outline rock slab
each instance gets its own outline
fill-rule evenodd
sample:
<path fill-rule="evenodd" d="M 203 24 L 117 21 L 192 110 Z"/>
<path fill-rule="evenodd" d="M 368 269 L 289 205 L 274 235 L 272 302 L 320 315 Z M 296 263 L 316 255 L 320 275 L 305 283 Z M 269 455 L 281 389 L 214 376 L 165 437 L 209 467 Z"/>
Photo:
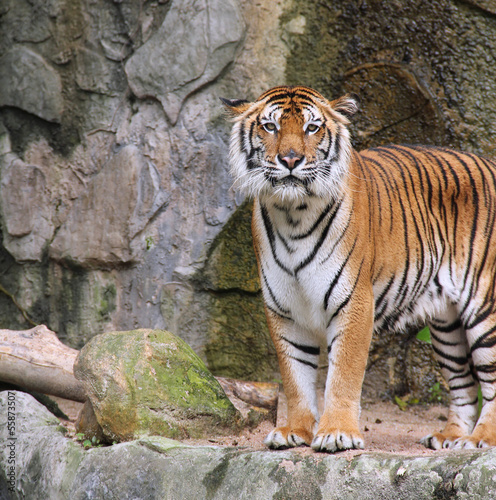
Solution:
<path fill-rule="evenodd" d="M 130 58 L 125 67 L 129 83 L 134 93 L 141 98 L 152 96 L 159 100 L 172 123 L 176 122 L 184 100 L 192 93 L 213 80 L 233 61 L 236 48 L 244 35 L 244 24 L 237 0 L 182 0 L 173 2 L 166 18 L 159 30 Z"/>
<path fill-rule="evenodd" d="M 121 442 L 152 435 L 158 435 L 170 438 L 204 437 L 238 432 L 243 419 L 227 397 L 219 384 L 201 360 L 183 340 L 164 330 L 141 329 L 127 332 L 112 332 L 96 336 L 82 349 L 74 366 L 74 374 L 82 383 L 90 400 L 98 422 L 102 428 L 105 436 L 111 442 Z"/>
<path fill-rule="evenodd" d="M 8 402 L 15 402 L 15 441 L 11 440 L 5 418 L 0 421 L 0 442 L 8 445 L 0 447 L 0 498 L 8 500 L 49 498 L 54 499 L 110 499 L 135 498 L 180 500 L 249 498 L 253 500 L 282 499 L 398 500 L 442 498 L 480 500 L 496 497 L 496 449 L 442 453 L 429 457 L 410 457 L 376 453 L 364 453 L 349 460 L 339 455 L 317 455 L 303 456 L 291 451 L 250 451 L 233 448 L 187 446 L 167 438 L 153 436 L 104 448 L 96 448 L 86 451 L 79 445 L 65 436 L 58 420 L 30 396 L 19 392 L 1 392 L 0 397 L 0 415 L 7 415 Z M 11 452 L 15 457 L 14 474 L 7 475 Z"/>
<path fill-rule="evenodd" d="M 48 121 L 59 122 L 63 109 L 62 86 L 60 77 L 42 56 L 25 47 L 20 46 L 12 48 L 0 58 L 0 67 L 9 69 L 0 72 L 0 87 L 2 91 L 0 95 L 0 107 L 5 106 L 17 107 Z"/>

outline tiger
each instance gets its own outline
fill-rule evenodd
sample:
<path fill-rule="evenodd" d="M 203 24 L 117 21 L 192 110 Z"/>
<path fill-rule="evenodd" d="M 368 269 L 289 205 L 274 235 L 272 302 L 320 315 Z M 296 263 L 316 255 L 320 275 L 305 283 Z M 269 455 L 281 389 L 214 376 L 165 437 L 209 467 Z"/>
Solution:
<path fill-rule="evenodd" d="M 411 145 L 380 146 L 358 152 L 351 145 L 349 126 L 360 105 L 357 94 L 347 94 L 331 102 L 314 89 L 303 86 L 275 86 L 252 102 L 242 99 L 221 99 L 232 123 L 229 156 L 234 188 L 253 200 L 252 233 L 268 328 L 276 350 L 287 406 L 287 423 L 272 430 L 264 441 L 269 448 L 280 449 L 305 445 L 320 453 L 365 448 L 359 425 L 361 391 L 373 332 L 400 331 L 411 325 L 428 324 L 434 353 L 450 390 L 450 401 L 445 429 L 425 436 L 420 442 L 431 449 L 488 447 L 496 445 L 496 311 L 495 288 L 496 264 L 496 163 L 488 159 L 442 147 Z M 321 346 L 327 349 L 328 366 L 322 415 L 318 412 L 316 389 L 317 372 Z M 478 389 L 482 393 L 482 408 L 479 415 Z"/>

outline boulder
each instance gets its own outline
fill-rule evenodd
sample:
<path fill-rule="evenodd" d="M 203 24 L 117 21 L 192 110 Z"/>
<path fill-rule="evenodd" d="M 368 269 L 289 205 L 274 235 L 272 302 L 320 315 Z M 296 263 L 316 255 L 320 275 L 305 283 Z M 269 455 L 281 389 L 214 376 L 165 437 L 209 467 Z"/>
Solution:
<path fill-rule="evenodd" d="M 45 248 L 49 243 L 54 233 L 54 226 L 52 222 L 52 208 L 47 193 L 46 179 L 42 170 L 34 165 L 30 165 L 13 155 L 8 155 L 1 160 L 0 205 L 0 213 L 3 225 L 3 245 L 18 262 L 29 261 L 42 261 Z"/>
<path fill-rule="evenodd" d="M 167 331 L 141 329 L 127 332 L 112 332 L 96 336 L 82 349 L 74 366 L 74 374 L 82 383 L 90 400 L 98 422 L 102 428 L 105 436 L 110 441 L 127 441 L 145 436 L 158 435 L 173 438 L 196 438 L 238 432 L 242 421 L 241 416 L 227 397 L 219 384 L 201 360 L 185 342 Z"/>

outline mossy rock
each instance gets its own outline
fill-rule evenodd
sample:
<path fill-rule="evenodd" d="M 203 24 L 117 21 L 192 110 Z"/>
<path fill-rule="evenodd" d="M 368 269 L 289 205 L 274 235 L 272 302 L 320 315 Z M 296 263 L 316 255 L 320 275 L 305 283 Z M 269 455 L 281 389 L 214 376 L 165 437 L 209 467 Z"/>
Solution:
<path fill-rule="evenodd" d="M 209 317 L 207 324 L 208 332 L 208 342 L 205 347 L 205 356 L 210 370 L 217 375 L 247 380 L 272 381 L 278 378 L 278 365 L 275 349 L 269 334 L 261 295 L 252 295 L 234 292 L 217 295 L 213 293 L 210 298 L 208 307 Z"/>
<path fill-rule="evenodd" d="M 183 340 L 166 331 L 160 330 L 139 329 L 134 331 L 105 333 L 94 337 L 81 351 L 74 367 L 75 375 L 83 384 L 93 407 L 96 417 L 107 439 L 111 441 L 126 441 L 152 435 L 158 435 L 174 439 L 191 437 L 196 438 L 238 432 L 242 422 L 242 417 L 232 404 L 217 381 L 205 366 L 203 362 Z"/>

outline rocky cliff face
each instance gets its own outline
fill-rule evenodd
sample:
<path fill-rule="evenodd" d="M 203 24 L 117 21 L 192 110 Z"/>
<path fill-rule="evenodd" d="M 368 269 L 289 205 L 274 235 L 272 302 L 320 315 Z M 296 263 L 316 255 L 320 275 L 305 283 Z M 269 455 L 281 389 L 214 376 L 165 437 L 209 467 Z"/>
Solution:
<path fill-rule="evenodd" d="M 0 250 L 1 284 L 30 318 L 57 331 L 62 341 L 79 348 L 97 332 L 143 327 L 168 329 L 184 338 L 217 373 L 249 378 L 270 378 L 277 364 L 264 322 L 249 233 L 237 229 L 246 228 L 250 210 L 232 190 L 227 161 L 229 125 L 224 119 L 218 96 L 252 99 L 274 84 L 301 83 L 313 86 L 331 98 L 349 90 L 361 94 L 364 108 L 354 124 L 353 135 L 357 148 L 388 142 L 418 142 L 450 145 L 488 155 L 494 154 L 496 73 L 496 19 L 494 9 L 484 0 L 417 0 L 413 1 L 351 0 L 313 3 L 302 0 L 154 0 L 139 3 L 130 0 L 52 1 L 5 0 L 0 8 L 0 210 L 3 240 Z M 385 378 L 403 385 L 404 360 L 410 357 L 412 343 L 407 338 L 390 353 Z M 9 295 L 0 292 L 0 328 L 27 328 L 26 320 Z M 384 358 L 380 342 L 371 359 Z"/>
<path fill-rule="evenodd" d="M 48 323 L 69 345 L 80 346 L 95 334 L 114 327 L 147 326 L 173 328 L 201 352 L 208 340 L 204 321 L 209 298 L 190 283 L 192 275 L 203 266 L 210 244 L 242 200 L 231 191 L 227 160 L 229 124 L 225 122 L 219 96 L 254 95 L 283 80 L 287 48 L 279 35 L 280 3 L 208 0 L 135 2 L 129 1 L 76 2 L 57 0 L 46 3 L 11 0 L 1 8 L 0 92 L 0 208 L 3 238 L 1 284 L 34 321 Z M 0 321 L 2 326 L 25 327 L 25 320 L 6 294 L 0 296 Z"/>

